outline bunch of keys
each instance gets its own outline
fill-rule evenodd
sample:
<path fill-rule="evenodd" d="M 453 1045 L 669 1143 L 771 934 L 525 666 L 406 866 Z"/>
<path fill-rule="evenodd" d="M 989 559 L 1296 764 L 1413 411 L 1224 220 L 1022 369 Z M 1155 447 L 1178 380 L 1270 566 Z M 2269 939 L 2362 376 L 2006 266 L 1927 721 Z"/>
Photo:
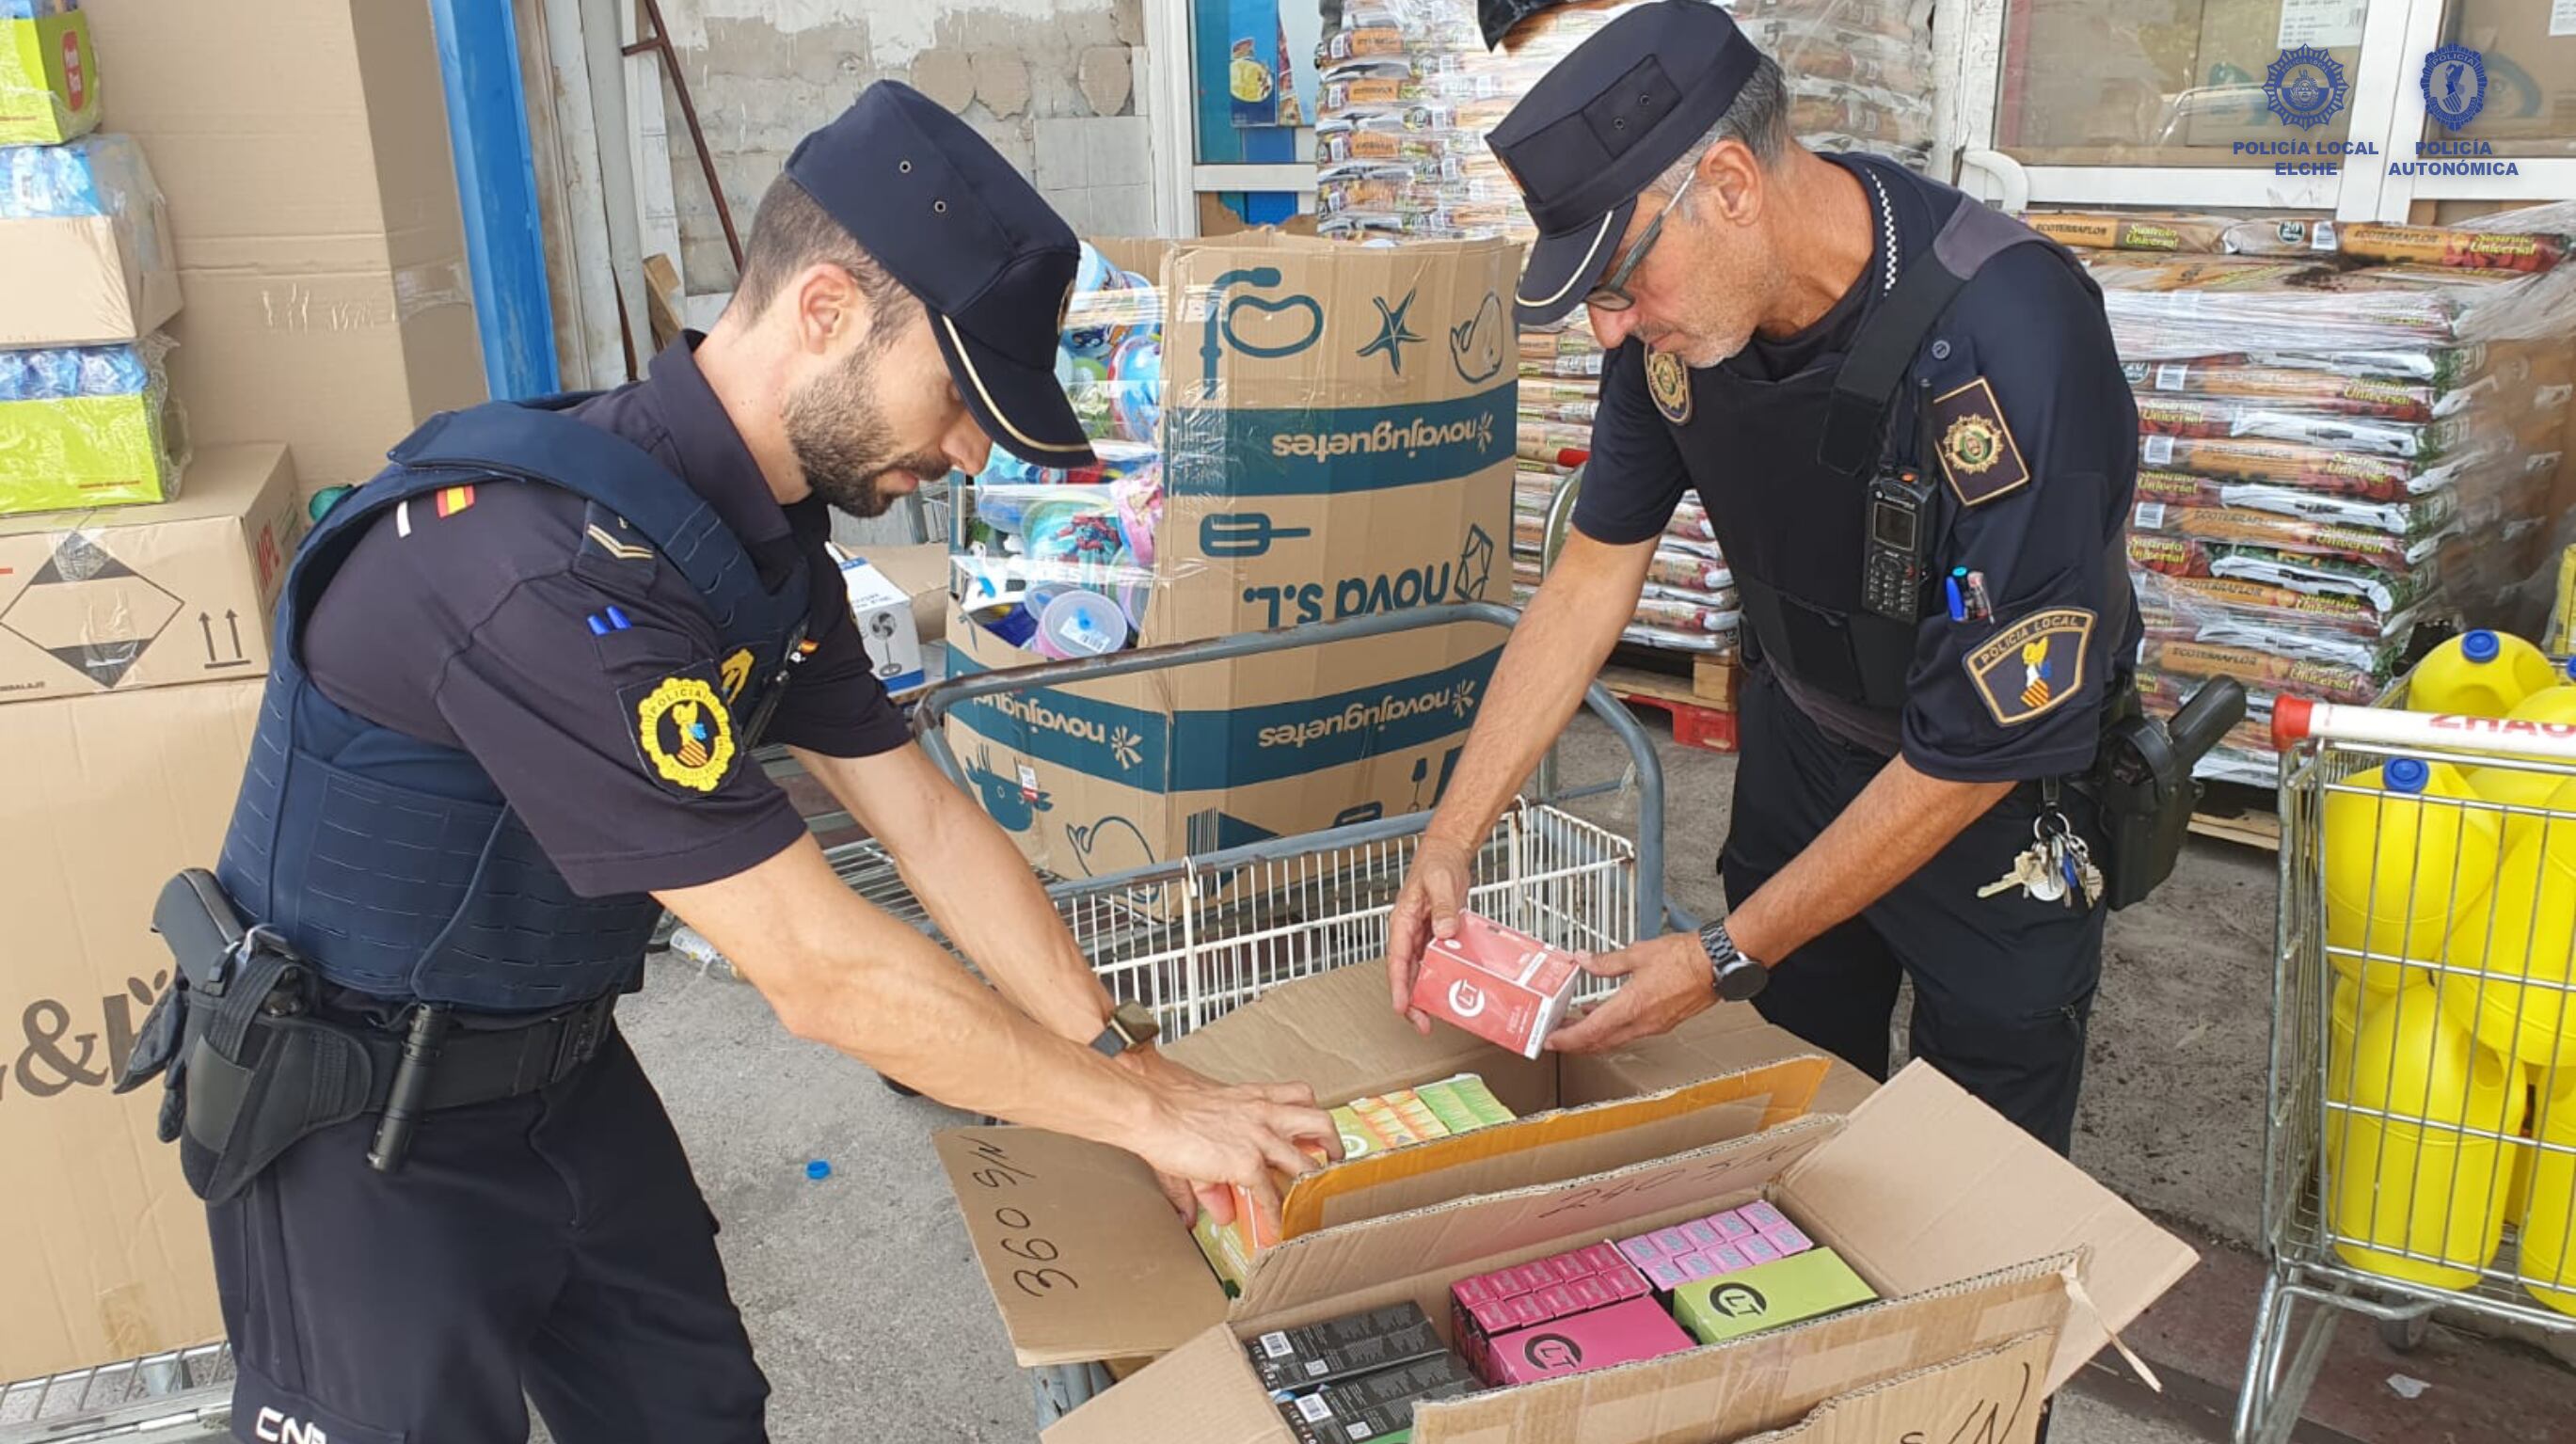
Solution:
<path fill-rule="evenodd" d="M 2099 903 L 2105 888 L 2104 877 L 2089 855 L 2089 847 L 2060 813 L 2051 813 L 2034 823 L 2034 844 L 2016 855 L 2007 874 L 1978 890 L 1979 898 L 1990 897 L 2019 886 L 2031 898 L 2042 903 L 2063 901 L 2070 907 L 2089 907 Z"/>

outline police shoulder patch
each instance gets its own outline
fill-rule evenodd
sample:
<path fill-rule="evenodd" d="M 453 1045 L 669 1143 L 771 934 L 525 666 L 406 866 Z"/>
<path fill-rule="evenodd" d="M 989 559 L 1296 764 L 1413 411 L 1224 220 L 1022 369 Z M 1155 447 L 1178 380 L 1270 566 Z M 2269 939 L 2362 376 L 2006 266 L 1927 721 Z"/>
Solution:
<path fill-rule="evenodd" d="M 1676 354 L 1649 351 L 1645 366 L 1648 389 L 1660 413 L 1674 425 L 1686 425 L 1691 418 L 1693 394 L 1688 369 Z"/>
<path fill-rule="evenodd" d="M 1950 486 L 1963 506 L 1975 507 L 2024 486 L 2032 479 L 1987 378 L 1980 377 L 1935 399 L 1933 406 L 1934 449 Z"/>
<path fill-rule="evenodd" d="M 1965 657 L 1965 666 L 1972 682 L 1998 724 L 2008 727 L 2030 722 L 2057 708 L 2082 689 L 2096 613 L 2082 608 L 2064 607 L 2042 610 L 2009 625 Z"/>
<path fill-rule="evenodd" d="M 714 665 L 702 664 L 653 680 L 621 689 L 621 705 L 643 769 L 660 788 L 683 797 L 712 794 L 732 774 L 739 754 L 731 714 Z"/>

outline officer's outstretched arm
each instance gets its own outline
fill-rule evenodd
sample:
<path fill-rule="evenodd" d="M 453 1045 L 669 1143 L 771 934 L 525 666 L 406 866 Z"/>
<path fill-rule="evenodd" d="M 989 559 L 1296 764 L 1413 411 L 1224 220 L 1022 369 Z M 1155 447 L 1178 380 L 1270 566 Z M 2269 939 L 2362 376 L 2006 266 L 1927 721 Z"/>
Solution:
<path fill-rule="evenodd" d="M 1529 605 L 1502 654 L 1451 782 L 1418 848 L 1415 864 L 1391 917 L 1387 964 L 1393 1005 L 1427 1035 L 1431 1021 L 1409 1002 L 1423 951 L 1434 936 L 1450 936 L 1465 900 L 1471 860 L 1514 795 L 1568 721 L 1633 614 L 1658 541 L 1611 546 L 1572 530 L 1561 553 Z"/>
<path fill-rule="evenodd" d="M 984 985 L 924 935 L 860 898 L 842 882 L 809 836 L 761 863 L 714 883 L 656 893 L 665 906 L 712 941 L 767 998 L 791 1032 L 838 1049 L 950 1106 L 1127 1148 L 1164 1175 L 1241 1186 L 1275 1219 L 1279 1174 L 1295 1176 L 1316 1166 L 1295 1141 L 1310 1138 L 1337 1150 L 1338 1130 L 1302 1085 L 1218 1085 L 1182 1072 L 1127 1068 L 1042 1026 Z"/>

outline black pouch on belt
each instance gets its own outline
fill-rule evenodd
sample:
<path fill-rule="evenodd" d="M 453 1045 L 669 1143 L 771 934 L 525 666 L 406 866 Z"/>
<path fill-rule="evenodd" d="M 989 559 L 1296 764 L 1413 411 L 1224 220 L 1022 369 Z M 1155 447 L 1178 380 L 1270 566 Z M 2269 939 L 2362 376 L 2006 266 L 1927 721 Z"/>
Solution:
<path fill-rule="evenodd" d="M 2131 693 L 2107 721 L 2091 786 L 2100 803 L 2109 856 L 2102 863 L 2107 904 L 2116 911 L 2143 899 L 2171 874 L 2203 790 L 2192 774 L 2196 763 L 2244 718 L 2246 702 L 2243 686 L 2231 677 L 2210 680 L 2184 702 L 2170 723 L 2146 713 Z"/>
<path fill-rule="evenodd" d="M 374 1063 L 360 1039 L 342 1028 L 308 1017 L 312 974 L 275 933 L 245 926 L 211 874 L 192 868 L 165 885 L 153 921 L 177 962 L 172 984 L 148 1015 L 117 1091 L 129 1091 L 160 1075 L 165 1084 L 159 1136 L 180 1143 L 183 1175 L 199 1198 L 215 1203 L 230 1198 L 295 1142 L 317 1129 L 360 1115 L 369 1104 Z"/>

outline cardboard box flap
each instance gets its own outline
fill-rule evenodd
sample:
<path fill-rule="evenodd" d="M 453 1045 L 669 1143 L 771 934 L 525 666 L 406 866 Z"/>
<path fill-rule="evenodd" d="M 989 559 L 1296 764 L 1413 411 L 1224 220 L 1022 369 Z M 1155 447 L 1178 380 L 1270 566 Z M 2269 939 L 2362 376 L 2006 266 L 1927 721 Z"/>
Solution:
<path fill-rule="evenodd" d="M 1750 1004 L 1720 1003 L 1648 1043 L 1600 1054 L 1570 1054 L 1559 1056 L 1561 1090 L 1570 1100 L 1642 1095 L 1812 1051 L 1812 1046 L 1764 1020 Z M 1809 1112 L 1848 1113 L 1878 1087 L 1875 1081 L 1840 1059 L 1829 1059 L 1831 1070 L 1822 1088 L 1808 1103 Z"/>
<path fill-rule="evenodd" d="M 1680 1155 L 1590 1176 L 1426 1207 L 1285 1240 L 1262 1254 L 1232 1311 L 1234 1317 L 1268 1316 L 1557 1241 L 1606 1239 L 1631 1222 L 1682 1204 L 1750 1191 L 1837 1132 L 1843 1120 L 1819 1115 Z"/>
<path fill-rule="evenodd" d="M 1207 1075 L 1225 1082 L 1298 1081 L 1311 1085 L 1328 1106 L 1461 1072 L 1477 1072 L 1516 1115 L 1539 1112 L 1556 1105 L 1554 1060 L 1527 1061 L 1453 1028 L 1437 1028 L 1426 1038 L 1393 1012 L 1383 969 L 1362 963 L 1277 986 L 1261 994 L 1258 1006 L 1237 1009 L 1165 1047 L 1169 1057 Z"/>
<path fill-rule="evenodd" d="M 1600 1444 L 1696 1444 L 1794 1425 L 1827 1400 L 1918 1371 L 1996 1342 L 2034 1335 L 2053 1347 L 2068 1304 L 2055 1268 L 2032 1269 L 1845 1312 L 1656 1360 L 1551 1380 L 1499 1393 L 1425 1407 L 1417 1413 L 1416 1444 L 1483 1444 L 1498 1439 Z M 1893 1433 L 1871 1439 L 1872 1444 L 1909 1437 Z M 1952 1435 L 1926 1436 L 1947 1444 Z M 1956 1442 L 1982 1441 L 1973 1433 Z"/>
<path fill-rule="evenodd" d="M 1829 1072 L 1827 1060 L 1809 1055 L 1652 1094 L 1561 1110 L 1358 1159 L 1297 1180 L 1283 1204 L 1283 1237 L 1292 1238 L 1327 1227 L 1473 1195 L 1560 1182 L 1761 1132 L 1801 1116 Z"/>
<path fill-rule="evenodd" d="M 2042 1409 L 2041 1378 L 2057 1342 L 2055 1333 L 2034 1331 L 1978 1353 L 1844 1394 L 1819 1405 L 1797 1425 L 1744 1440 L 1742 1444 L 1879 1444 L 1885 1440 L 1974 1441 L 1978 1444 L 2025 1444 L 2036 1437 Z"/>
<path fill-rule="evenodd" d="M 1045 1444 L 1134 1444 L 1150 1440 L 1189 1440 L 1196 1444 L 1293 1444 L 1293 1434 L 1245 1362 L 1243 1346 L 1226 1327 L 1208 1328 L 1112 1389 L 1097 1395 L 1040 1435 Z"/>
<path fill-rule="evenodd" d="M 977 1256 L 1022 1366 L 1165 1353 L 1225 1316 L 1223 1291 L 1144 1163 L 1125 1151 L 1034 1128 L 971 1127 L 941 1131 L 933 1142 L 960 1203 Z"/>
<path fill-rule="evenodd" d="M 2090 1252 L 2088 1291 L 2100 1314 L 2069 1319 L 2046 1383 L 2051 1392 L 2197 1262 L 2195 1251 L 1919 1060 L 1856 1109 L 1838 1135 L 1797 1162 L 1782 1179 L 1778 1198 L 1793 1216 L 1889 1294 L 1903 1294 L 2011 1267 L 2045 1255 Z M 1890 1194 L 1882 1185 L 1889 1176 L 1909 1180 L 1903 1194 Z"/>

